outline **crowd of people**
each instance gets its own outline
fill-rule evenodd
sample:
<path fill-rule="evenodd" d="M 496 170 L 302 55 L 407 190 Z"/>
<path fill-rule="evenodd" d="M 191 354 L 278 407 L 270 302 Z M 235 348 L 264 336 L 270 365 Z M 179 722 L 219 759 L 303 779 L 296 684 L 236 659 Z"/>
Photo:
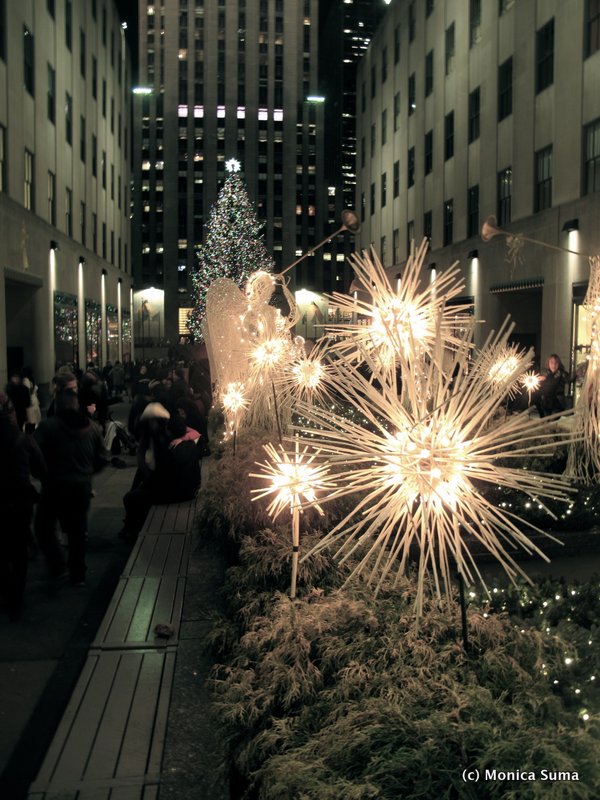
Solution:
<path fill-rule="evenodd" d="M 123 498 L 125 518 L 119 537 L 133 541 L 141 529 L 151 504 L 185 501 L 194 497 L 200 485 L 202 457 L 209 453 L 207 418 L 212 400 L 209 371 L 200 364 L 175 366 L 157 361 L 136 366 L 117 362 L 99 371 L 92 362 L 81 371 L 68 364 L 60 367 L 54 377 L 50 402 L 43 415 L 36 382 L 30 367 L 11 374 L 5 391 L 0 393 L 0 500 L 4 509 L 5 539 L 0 555 L 0 590 L 11 620 L 21 618 L 30 551 L 38 548 L 46 563 L 50 579 L 68 579 L 74 587 L 85 586 L 86 570 L 85 556 L 89 508 L 93 494 L 92 475 L 108 466 L 127 466 L 118 456 L 124 450 L 137 454 L 137 468 L 131 488 Z M 131 404 L 127 425 L 112 419 L 111 405 L 126 398 Z"/>

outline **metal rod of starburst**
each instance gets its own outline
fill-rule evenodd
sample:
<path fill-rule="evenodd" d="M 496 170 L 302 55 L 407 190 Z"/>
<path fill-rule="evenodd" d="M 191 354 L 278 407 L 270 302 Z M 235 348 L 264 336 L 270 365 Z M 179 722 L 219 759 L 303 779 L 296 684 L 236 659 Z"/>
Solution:
<path fill-rule="evenodd" d="M 299 507 L 294 504 L 292 511 L 292 568 L 291 581 L 290 598 L 295 599 L 296 595 L 297 575 L 298 571 L 299 549 L 299 544 L 300 540 L 299 535 Z"/>
<path fill-rule="evenodd" d="M 235 457 L 236 453 L 236 441 L 237 429 L 234 429 L 233 434 L 233 454 Z"/>
<path fill-rule="evenodd" d="M 280 421 L 279 417 L 279 413 L 275 386 L 273 380 L 271 380 L 272 389 L 274 405 L 274 409 L 277 427 L 279 442 L 280 446 L 282 443 L 282 434 Z"/>
<path fill-rule="evenodd" d="M 461 613 L 462 633 L 464 650 L 468 654 L 469 648 L 467 618 L 465 596 L 465 592 L 464 579 L 461 571 L 459 571 L 457 575 L 459 588 L 459 596 Z"/>

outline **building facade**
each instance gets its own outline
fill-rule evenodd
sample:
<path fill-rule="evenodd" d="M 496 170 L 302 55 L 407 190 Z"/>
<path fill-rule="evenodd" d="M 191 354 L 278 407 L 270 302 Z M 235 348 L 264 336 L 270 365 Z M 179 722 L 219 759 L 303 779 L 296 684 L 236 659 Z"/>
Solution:
<path fill-rule="evenodd" d="M 526 243 L 512 260 L 502 234 L 485 244 L 480 237 L 481 223 L 492 213 L 507 233 L 519 233 L 554 246 L 592 255 L 600 249 L 600 6 L 589 0 L 449 0 L 393 1 L 359 68 L 357 204 L 362 217 L 361 248 L 373 244 L 387 266 L 399 269 L 409 253 L 411 239 L 430 238 L 429 266 L 439 271 L 459 260 L 465 281 L 465 298 L 473 298 L 475 317 L 486 322 L 478 327 L 478 342 L 510 313 L 515 323 L 514 341 L 533 347 L 542 362 L 555 351 L 573 368 L 584 358 L 589 345 L 589 319 L 581 305 L 590 272 L 587 258 Z"/>
<path fill-rule="evenodd" d="M 285 267 L 321 239 L 326 218 L 324 193 L 317 180 L 322 168 L 322 105 L 310 99 L 317 89 L 318 0 L 139 0 L 139 83 L 144 92 L 136 100 L 134 239 L 136 287 L 144 291 L 160 292 L 165 311 L 161 338 L 171 342 L 186 331 L 185 316 L 190 305 L 191 274 L 197 262 L 197 247 L 202 244 L 205 224 L 225 177 L 225 162 L 237 157 L 251 198 L 265 224 L 265 242 L 278 267 Z M 321 271 L 322 253 L 304 260 L 290 274 L 293 287 L 312 287 Z"/>
<path fill-rule="evenodd" d="M 0 238 L 3 243 L 0 282 L 0 379 L 4 384 L 8 371 L 30 365 L 41 388 L 48 387 L 57 363 L 70 362 L 84 366 L 88 360 L 100 364 L 131 356 L 130 296 L 132 284 L 129 228 L 131 119 L 130 108 L 131 67 L 120 19 L 111 1 L 77 3 L 70 0 L 26 0 L 20 3 L 0 2 Z"/>
<path fill-rule="evenodd" d="M 324 100 L 324 177 L 327 190 L 328 227 L 334 231 L 340 224 L 342 209 L 355 209 L 357 154 L 356 127 L 356 105 L 357 65 L 366 51 L 386 8 L 382 0 L 355 0 L 351 4 L 340 0 L 320 3 L 321 9 L 319 65 L 319 84 Z M 354 236 L 349 231 L 331 240 L 324 248 L 321 290 L 328 291 L 347 291 L 352 279 L 352 272 L 348 256 L 354 249 Z"/>

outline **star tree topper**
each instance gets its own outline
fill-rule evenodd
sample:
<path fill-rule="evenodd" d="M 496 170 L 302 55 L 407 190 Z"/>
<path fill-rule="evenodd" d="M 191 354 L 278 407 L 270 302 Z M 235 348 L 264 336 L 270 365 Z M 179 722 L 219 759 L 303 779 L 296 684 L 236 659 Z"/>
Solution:
<path fill-rule="evenodd" d="M 228 172 L 232 173 L 239 172 L 241 168 L 241 164 L 236 158 L 231 158 L 226 162 L 225 167 Z"/>

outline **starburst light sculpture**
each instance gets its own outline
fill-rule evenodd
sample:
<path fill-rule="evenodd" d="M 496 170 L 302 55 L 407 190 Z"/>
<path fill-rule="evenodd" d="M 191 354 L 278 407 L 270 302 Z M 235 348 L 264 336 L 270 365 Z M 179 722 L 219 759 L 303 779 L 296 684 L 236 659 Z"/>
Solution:
<path fill-rule="evenodd" d="M 541 376 L 533 371 L 528 371 L 523 374 L 520 379 L 523 386 L 526 390 L 528 394 L 528 403 L 531 404 L 531 399 L 532 393 L 536 391 L 539 387 L 541 382 Z"/>
<path fill-rule="evenodd" d="M 421 276 L 428 245 L 425 239 L 414 255 L 409 258 L 401 278 L 393 286 L 375 252 L 352 255 L 352 262 L 356 278 L 370 296 L 370 300 L 363 300 L 336 293 L 331 296 L 332 307 L 353 315 L 356 321 L 326 325 L 326 331 L 337 340 L 331 348 L 346 358 L 357 361 L 370 360 L 377 372 L 390 378 L 399 366 L 403 371 L 411 369 L 418 359 L 431 358 L 441 330 L 446 349 L 459 347 L 460 339 L 456 331 L 458 318 L 465 317 L 471 305 L 448 305 L 448 301 L 457 299 L 465 291 L 459 271 L 455 266 L 443 272 L 432 282 L 423 283 Z"/>
<path fill-rule="evenodd" d="M 268 485 L 262 488 L 253 490 L 254 500 L 273 495 L 267 510 L 274 520 L 288 507 L 292 515 L 292 571 L 290 596 L 293 600 L 296 595 L 297 574 L 300 543 L 299 520 L 303 507 L 310 505 L 323 515 L 323 511 L 317 500 L 318 492 L 332 490 L 333 484 L 328 477 L 329 467 L 315 462 L 319 453 L 313 449 L 309 452 L 308 445 L 301 449 L 297 437 L 294 446 L 294 452 L 290 455 L 281 445 L 278 451 L 271 444 L 263 445 L 269 460 L 256 464 L 263 469 L 260 473 L 251 473 L 250 476 L 268 481 Z"/>
<path fill-rule="evenodd" d="M 331 369 L 327 356 L 327 352 L 330 345 L 328 338 L 323 338 L 314 343 L 309 353 L 305 352 L 305 343 L 303 337 L 297 337 L 294 341 L 296 348 L 295 357 L 285 363 L 283 368 L 276 377 L 276 385 L 283 404 L 289 405 L 293 408 L 297 400 L 304 400 L 310 403 L 323 403 L 330 395 L 332 386 Z"/>
<path fill-rule="evenodd" d="M 250 402 L 247 396 L 245 385 L 238 381 L 227 384 L 226 390 L 219 396 L 222 404 L 225 417 L 226 431 L 227 435 L 233 435 L 234 441 L 234 454 L 235 451 L 237 432 L 240 426 L 240 422 Z"/>
<path fill-rule="evenodd" d="M 484 484 L 513 488 L 542 503 L 542 497 L 567 501 L 571 485 L 566 478 L 518 468 L 514 461 L 529 454 L 549 455 L 557 440 L 568 444 L 573 435 L 549 427 L 545 420 L 530 420 L 527 413 L 494 419 L 513 376 L 507 373 L 495 383 L 486 379 L 493 356 L 506 347 L 511 328 L 491 336 L 468 370 L 469 340 L 465 340 L 455 353 L 459 368 L 453 377 L 433 368 L 424 372 L 427 391 L 409 390 L 410 403 L 399 398 L 393 386 L 384 383 L 378 390 L 351 363 L 336 362 L 338 391 L 348 403 L 358 408 L 367 422 L 365 426 L 321 408 L 300 403 L 300 412 L 314 424 L 310 441 L 336 466 L 337 496 L 356 494 L 356 507 L 303 558 L 326 547 L 334 547 L 335 557 L 342 561 L 359 554 L 351 576 L 364 574 L 377 591 L 390 574 L 400 576 L 413 558 L 418 564 L 417 613 L 421 612 L 426 573 L 431 572 L 439 596 L 449 588 L 453 564 L 466 581 L 483 580 L 469 545 L 475 541 L 493 554 L 512 580 L 525 574 L 509 552 L 517 546 L 546 558 L 522 528 L 545 533 L 504 508 L 498 508 L 485 498 Z M 408 373 L 403 380 L 419 382 Z"/>

